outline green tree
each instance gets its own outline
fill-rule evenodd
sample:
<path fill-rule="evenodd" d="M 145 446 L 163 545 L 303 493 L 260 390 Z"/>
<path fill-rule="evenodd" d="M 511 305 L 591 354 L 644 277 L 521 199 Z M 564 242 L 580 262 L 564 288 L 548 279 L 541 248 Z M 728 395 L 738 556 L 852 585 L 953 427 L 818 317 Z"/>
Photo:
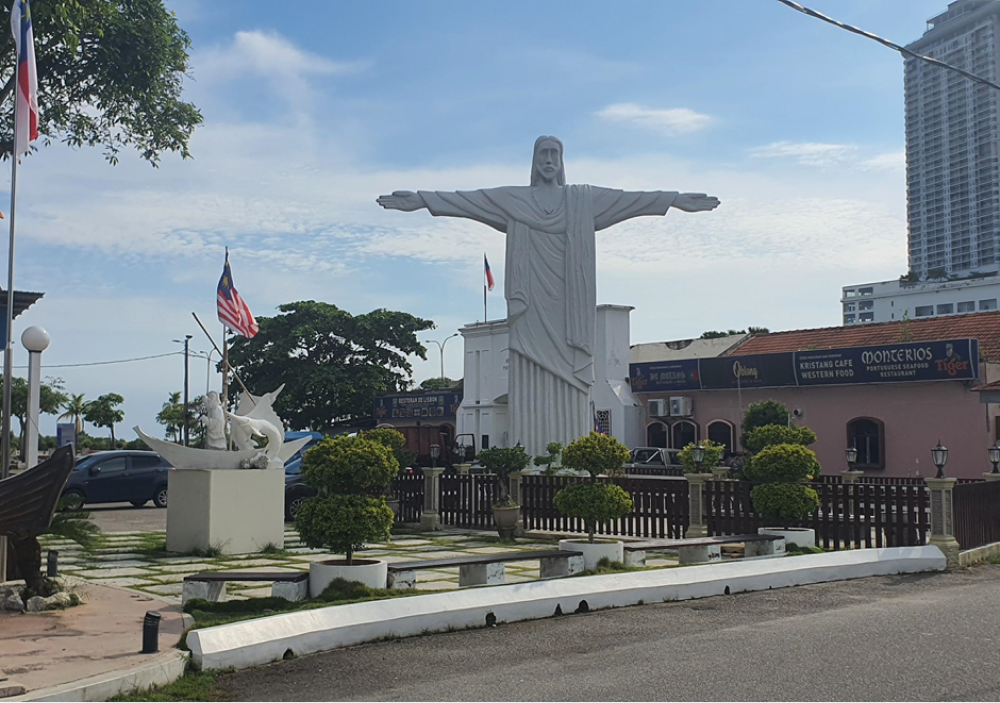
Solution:
<path fill-rule="evenodd" d="M 479 463 L 487 472 L 497 475 L 499 479 L 500 495 L 499 500 L 495 503 L 495 507 L 510 507 L 514 505 L 509 493 L 509 479 L 511 474 L 524 470 L 531 462 L 531 457 L 527 454 L 522 446 L 516 446 L 511 448 L 493 447 L 481 451 L 476 458 Z"/>
<path fill-rule="evenodd" d="M 275 410 L 290 429 L 329 431 L 340 421 L 371 418 L 373 400 L 377 396 L 404 390 L 409 386 L 412 368 L 407 355 L 426 358 L 426 349 L 417 341 L 416 334 L 433 326 L 433 322 L 404 313 L 381 309 L 355 316 L 330 304 L 311 300 L 280 305 L 278 316 L 257 318 L 261 331 L 252 338 L 237 337 L 230 348 L 230 362 L 253 393 L 271 392 L 282 384 L 286 387 L 275 403 Z"/>
<path fill-rule="evenodd" d="M 364 438 L 378 443 L 390 450 L 400 466 L 400 470 L 412 466 L 417 457 L 416 451 L 406 448 L 406 437 L 396 429 L 387 427 L 381 427 L 361 433 Z"/>
<path fill-rule="evenodd" d="M 19 421 L 19 441 L 20 455 L 23 460 L 26 444 L 28 401 L 28 385 L 25 379 L 15 376 L 12 380 L 11 395 L 11 416 Z M 45 379 L 40 385 L 39 409 L 41 414 L 56 414 L 61 410 L 67 399 L 61 379 L 49 377 Z M 0 389 L 2 389 L 2 380 L 0 380 Z"/>
<path fill-rule="evenodd" d="M 325 439 L 304 454 L 301 472 L 307 484 L 317 490 L 318 495 L 303 502 L 296 515 L 296 526 L 303 541 L 310 547 L 328 549 L 345 555 L 347 565 L 351 565 L 354 553 L 368 541 L 388 540 L 394 516 L 385 501 L 385 493 L 400 467 L 389 448 L 361 436 L 342 436 Z"/>
<path fill-rule="evenodd" d="M 100 396 L 95 400 L 87 403 L 84 414 L 84 419 L 96 426 L 110 428 L 110 443 L 109 448 L 115 448 L 116 444 L 114 426 L 115 424 L 124 420 L 125 413 L 117 407 L 124 402 L 124 397 L 114 392 Z"/>
<path fill-rule="evenodd" d="M 629 459 L 628 449 L 615 438 L 607 435 L 592 432 L 569 444 L 562 452 L 563 465 L 578 471 L 585 471 L 591 475 L 587 483 L 573 483 L 560 490 L 554 498 L 555 505 L 562 514 L 583 519 L 589 542 L 593 543 L 597 526 L 626 515 L 633 509 L 633 501 L 626 491 L 617 485 L 596 482 L 599 475 L 613 476 L 622 474 L 625 462 Z"/>
<path fill-rule="evenodd" d="M 419 387 L 422 390 L 434 391 L 435 390 L 447 390 L 452 388 L 455 383 L 452 379 L 445 377 L 438 377 L 424 380 Z"/>
<path fill-rule="evenodd" d="M 202 118 L 195 106 L 180 100 L 183 76 L 187 70 L 190 39 L 161 0 L 32 0 L 31 9 L 40 95 L 45 96 L 37 127 L 47 141 L 60 140 L 76 149 L 84 145 L 102 147 L 109 162 L 116 163 L 122 148 L 135 148 L 141 157 L 155 166 L 163 152 L 177 152 L 187 158 L 189 137 Z M 0 155 L 9 156 L 12 150 L 12 122 L 15 51 L 10 31 L 0 34 L 0 105 Z M 9 19 L 9 9 L 2 16 Z"/>
<path fill-rule="evenodd" d="M 711 440 L 702 440 L 697 444 L 691 442 L 678 453 L 678 457 L 684 468 L 685 473 L 691 473 L 706 472 L 719 465 L 725 453 L 725 445 Z M 692 452 L 698 445 L 705 451 L 701 463 L 695 462 Z"/>
<path fill-rule="evenodd" d="M 156 416 L 156 422 L 165 426 L 165 439 L 171 439 L 175 442 L 180 442 L 180 432 L 183 425 L 185 412 L 181 399 L 181 391 L 169 393 L 168 400 L 162 406 L 161 410 Z"/>
<path fill-rule="evenodd" d="M 85 394 L 71 394 L 68 399 L 64 402 L 62 408 L 65 412 L 58 416 L 58 420 L 74 420 L 76 427 L 77 435 L 83 431 L 82 419 L 86 403 Z"/>

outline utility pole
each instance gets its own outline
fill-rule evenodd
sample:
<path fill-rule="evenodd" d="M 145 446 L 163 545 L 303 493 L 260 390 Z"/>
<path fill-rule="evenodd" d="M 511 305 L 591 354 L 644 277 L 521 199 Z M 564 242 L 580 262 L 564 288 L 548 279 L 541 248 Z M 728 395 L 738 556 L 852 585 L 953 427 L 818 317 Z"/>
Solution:
<path fill-rule="evenodd" d="M 184 438 L 184 446 L 189 446 L 189 342 L 193 335 L 187 334 L 184 340 Z"/>

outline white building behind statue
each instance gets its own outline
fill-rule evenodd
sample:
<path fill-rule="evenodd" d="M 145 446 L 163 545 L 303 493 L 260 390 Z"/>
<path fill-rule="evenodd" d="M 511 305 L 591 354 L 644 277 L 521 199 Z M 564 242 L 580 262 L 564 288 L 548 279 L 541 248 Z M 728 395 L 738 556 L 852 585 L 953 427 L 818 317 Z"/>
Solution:
<path fill-rule="evenodd" d="M 508 418 L 508 328 L 505 320 L 465 325 L 460 331 L 464 340 L 464 395 L 457 417 L 457 436 L 469 435 L 473 436 L 476 451 L 493 446 L 507 447 L 517 445 L 519 438 L 510 436 Z M 597 305 L 595 356 L 594 360 L 595 380 L 590 401 L 591 414 L 601 429 L 631 447 L 641 443 L 643 422 L 641 406 L 632 394 L 628 382 L 630 355 L 630 306 L 612 305 Z M 459 440 L 468 443 L 466 437 Z"/>

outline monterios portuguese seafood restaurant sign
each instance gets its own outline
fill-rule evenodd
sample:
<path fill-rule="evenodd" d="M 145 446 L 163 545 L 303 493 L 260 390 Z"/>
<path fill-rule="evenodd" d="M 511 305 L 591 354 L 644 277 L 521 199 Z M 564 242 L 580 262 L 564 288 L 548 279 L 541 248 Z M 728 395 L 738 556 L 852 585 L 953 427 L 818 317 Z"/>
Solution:
<path fill-rule="evenodd" d="M 979 342 L 975 339 L 954 340 L 815 350 L 630 364 L 630 377 L 633 392 L 650 392 L 801 386 L 889 383 L 924 381 L 974 380 L 979 378 Z"/>

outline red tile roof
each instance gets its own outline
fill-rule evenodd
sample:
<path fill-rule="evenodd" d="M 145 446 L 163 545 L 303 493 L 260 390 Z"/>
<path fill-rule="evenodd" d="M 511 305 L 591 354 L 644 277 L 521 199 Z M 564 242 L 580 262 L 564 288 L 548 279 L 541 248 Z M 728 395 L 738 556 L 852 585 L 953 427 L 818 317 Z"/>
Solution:
<path fill-rule="evenodd" d="M 776 332 L 753 336 L 727 353 L 731 356 L 819 349 L 870 346 L 884 344 L 970 338 L 979 339 L 981 358 L 991 361 L 1000 361 L 1000 310 L 970 314 L 846 326 Z"/>

